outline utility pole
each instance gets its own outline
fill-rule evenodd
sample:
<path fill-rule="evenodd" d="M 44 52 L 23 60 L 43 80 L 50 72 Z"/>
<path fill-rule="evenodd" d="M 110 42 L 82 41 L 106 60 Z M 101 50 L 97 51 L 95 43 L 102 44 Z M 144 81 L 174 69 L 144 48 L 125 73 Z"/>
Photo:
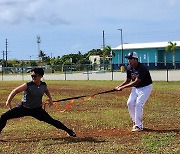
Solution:
<path fill-rule="evenodd" d="M 4 51 L 2 51 L 3 55 L 2 62 L 2 68 L 1 66 L 2 70 L 1 69 L 2 72 L 2 82 L 3 80 L 4 67 Z"/>
<path fill-rule="evenodd" d="M 5 60 L 5 66 L 7 69 L 7 59 L 8 47 L 8 42 L 6 38 L 5 47 L 6 45 L 5 55 L 6 59 Z"/>
<path fill-rule="evenodd" d="M 105 38 L 104 34 L 105 36 L 104 31 L 103 29 L 103 71 L 105 67 L 104 62 L 105 64 L 105 57 L 104 53 L 105 45 Z M 100 69 L 101 69 L 101 68 L 100 67 Z"/>
<path fill-rule="evenodd" d="M 103 50 L 105 47 L 105 38 L 104 29 L 103 32 Z"/>
<path fill-rule="evenodd" d="M 41 40 L 39 34 L 37 37 L 38 50 L 38 57 L 41 58 L 39 57 L 40 53 L 40 46 Z"/>

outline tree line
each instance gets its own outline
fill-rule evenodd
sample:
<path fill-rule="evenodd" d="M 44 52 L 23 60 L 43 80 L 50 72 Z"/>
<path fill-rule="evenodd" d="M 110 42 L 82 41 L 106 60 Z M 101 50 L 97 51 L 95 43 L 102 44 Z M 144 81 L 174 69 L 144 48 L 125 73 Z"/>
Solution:
<path fill-rule="evenodd" d="M 104 58 L 111 55 L 111 47 L 109 46 L 104 47 L 106 48 L 100 49 L 93 49 L 84 54 L 82 54 L 79 50 L 78 53 L 64 55 L 61 57 L 59 56 L 51 58 L 52 57 L 47 56 L 45 52 L 41 50 L 40 51 L 38 57 L 40 59 L 36 60 L 24 60 L 12 59 L 7 61 L 7 67 L 11 67 L 28 66 L 34 66 L 45 65 L 49 65 L 53 66 L 57 65 L 82 64 L 89 64 L 91 63 L 89 59 L 90 56 L 93 55 L 98 55 Z M 5 60 L 1 59 L 0 62 L 1 65 L 4 66 L 5 66 Z"/>

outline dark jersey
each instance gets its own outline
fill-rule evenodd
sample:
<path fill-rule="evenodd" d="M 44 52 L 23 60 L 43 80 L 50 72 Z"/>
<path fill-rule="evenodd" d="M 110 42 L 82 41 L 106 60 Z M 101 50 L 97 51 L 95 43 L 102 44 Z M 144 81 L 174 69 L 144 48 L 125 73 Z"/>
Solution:
<path fill-rule="evenodd" d="M 133 82 L 136 78 L 141 79 L 141 82 L 137 85 L 134 87 L 138 88 L 150 85 L 151 83 L 152 85 L 152 81 L 149 71 L 143 64 L 139 63 L 138 62 L 138 66 L 136 68 L 132 68 L 129 64 L 127 67 L 127 78 L 131 79 Z"/>
<path fill-rule="evenodd" d="M 31 81 L 32 82 L 27 82 L 27 88 L 24 92 L 24 95 L 22 99 L 22 103 L 24 107 L 31 108 L 36 108 L 42 106 L 42 98 L 46 90 L 46 83 L 41 81 L 40 85 L 36 85 L 35 83 Z"/>

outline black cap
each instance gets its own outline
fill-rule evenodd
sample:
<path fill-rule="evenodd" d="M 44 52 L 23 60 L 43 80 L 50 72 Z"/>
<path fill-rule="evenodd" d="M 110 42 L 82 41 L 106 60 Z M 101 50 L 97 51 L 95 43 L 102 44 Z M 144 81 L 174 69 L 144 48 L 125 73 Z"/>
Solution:
<path fill-rule="evenodd" d="M 136 52 L 131 52 L 126 56 L 125 57 L 125 58 L 130 59 L 134 58 L 138 59 L 138 56 Z"/>

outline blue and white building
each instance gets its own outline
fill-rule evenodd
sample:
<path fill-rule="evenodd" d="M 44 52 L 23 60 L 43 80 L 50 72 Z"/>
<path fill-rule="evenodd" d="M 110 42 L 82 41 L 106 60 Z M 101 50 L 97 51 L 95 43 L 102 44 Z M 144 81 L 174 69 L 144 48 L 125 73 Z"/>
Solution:
<path fill-rule="evenodd" d="M 126 58 L 124 58 L 128 53 L 133 51 L 137 52 L 139 61 L 142 63 L 143 63 L 150 69 L 155 69 L 176 68 L 180 68 L 180 41 L 171 41 L 172 43 L 176 43 L 176 50 L 174 51 L 175 55 L 175 58 L 173 62 L 173 52 L 171 51 L 166 52 L 166 47 L 170 44 L 167 42 L 163 42 L 145 43 L 141 43 L 127 44 L 119 45 L 118 47 L 114 48 L 112 48 L 112 54 L 113 52 L 112 61 L 113 67 L 115 70 L 120 69 L 121 65 L 125 65 L 125 67 L 128 62 Z"/>

